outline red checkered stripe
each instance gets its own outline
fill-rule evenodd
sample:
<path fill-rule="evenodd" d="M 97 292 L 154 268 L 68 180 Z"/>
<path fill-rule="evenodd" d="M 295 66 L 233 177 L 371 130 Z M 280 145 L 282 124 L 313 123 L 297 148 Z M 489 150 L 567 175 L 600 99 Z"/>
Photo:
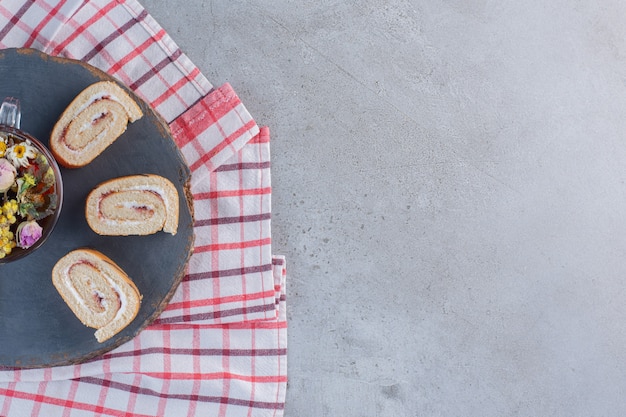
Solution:
<path fill-rule="evenodd" d="M 197 175 L 198 170 L 194 171 L 192 189 L 194 200 L 195 233 L 196 237 L 194 253 L 190 260 L 188 274 L 158 322 L 167 323 L 192 321 L 218 323 L 272 318 L 276 317 L 271 269 L 271 240 L 270 219 L 271 197 L 269 130 L 264 127 L 251 141 L 213 171 L 206 170 L 204 177 Z M 171 125 L 174 135 L 187 129 L 189 125 L 200 126 L 185 114 Z M 215 101 L 229 109 L 237 109 L 238 104 L 223 99 L 222 88 L 211 95 Z M 212 132 L 207 137 L 216 137 L 215 131 L 230 131 L 226 128 L 210 125 L 204 132 Z M 209 111 L 204 110 L 203 120 L 222 120 L 230 118 L 208 116 Z M 202 292 L 206 297 L 201 299 L 193 296 Z M 197 142 L 201 141 L 204 135 L 200 131 Z M 207 102 L 201 106 L 211 108 L 211 104 Z M 193 160 L 187 151 L 188 161 Z M 236 96 L 229 95 L 237 102 Z M 237 140 L 242 133 L 237 133 Z M 183 154 L 186 147 L 183 143 Z"/>
<path fill-rule="evenodd" d="M 274 255 L 272 261 L 272 271 L 274 279 L 275 301 L 278 321 L 286 322 L 286 278 L 287 274 L 286 267 L 286 257 L 279 255 Z"/>
<path fill-rule="evenodd" d="M 212 86 L 200 71 L 176 45 L 170 37 L 136 1 L 93 0 L 85 3 L 78 10 L 57 32 L 55 38 L 48 45 L 45 52 L 83 61 L 103 70 L 118 79 L 148 102 L 169 122 L 173 120 L 203 97 L 211 90 Z"/>
<path fill-rule="evenodd" d="M 82 4 L 83 0 L 59 1 L 6 1 L 0 2 L 0 48 L 19 47 L 25 47 L 45 50 L 60 28 L 76 11 Z"/>
<path fill-rule="evenodd" d="M 53 383 L 37 382 L 32 383 L 22 382 L 0 385 L 0 395 L 4 396 L 5 402 L 0 408 L 1 415 L 13 415 L 10 410 L 18 410 L 26 415 L 37 415 L 41 416 L 60 415 L 72 408 L 72 415 L 91 415 L 88 413 L 101 413 L 105 415 L 122 415 L 126 412 L 134 414 L 158 416 L 169 415 L 213 415 L 226 416 L 250 415 L 280 415 L 284 406 L 281 394 L 287 378 L 274 375 L 264 375 L 259 372 L 266 366 L 277 367 L 276 363 L 267 363 L 265 355 L 276 362 L 278 357 L 285 357 L 276 349 L 265 351 L 257 349 L 253 352 L 235 349 L 228 358 L 229 368 L 215 368 L 208 372 L 172 372 L 167 370 L 159 373 L 124 373 L 120 372 L 93 376 L 85 376 L 72 380 L 60 380 Z M 179 358 L 163 358 L 166 368 L 170 367 Z M 246 367 L 254 371 L 254 375 L 238 373 L 237 369 Z M 225 390 L 224 386 L 234 386 Z M 259 337 L 256 330 L 254 336 Z"/>
<path fill-rule="evenodd" d="M 194 174 L 194 181 L 200 181 L 232 157 L 257 135 L 260 130 L 229 84 L 225 84 L 198 102 L 170 124 L 171 130 L 177 144 L 181 150 Z"/>
<path fill-rule="evenodd" d="M 285 256 L 273 256 L 273 274 L 275 281 L 275 286 L 277 313 L 276 327 L 273 335 L 274 339 L 274 345 L 279 347 L 279 349 L 284 349 L 285 354 L 281 354 L 278 358 L 277 366 L 275 369 L 275 374 L 284 377 L 285 382 L 277 386 L 276 396 L 274 401 L 282 405 L 283 407 L 277 407 L 275 411 L 274 417 L 282 417 L 286 395 L 287 387 L 287 308 L 286 300 L 287 296 L 286 286 L 287 272 L 287 266 Z"/>

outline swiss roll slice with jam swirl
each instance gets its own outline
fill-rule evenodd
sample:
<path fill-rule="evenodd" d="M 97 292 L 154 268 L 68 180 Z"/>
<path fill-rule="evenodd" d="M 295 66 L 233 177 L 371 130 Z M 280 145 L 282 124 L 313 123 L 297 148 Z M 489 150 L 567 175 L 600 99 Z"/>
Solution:
<path fill-rule="evenodd" d="M 85 211 L 88 224 L 95 233 L 102 235 L 114 236 L 147 235 L 162 231 L 175 235 L 178 229 L 179 209 L 179 197 L 175 186 L 167 179 L 161 176 L 153 174 L 143 174 L 115 178 L 102 183 L 94 188 L 87 197 Z"/>
<path fill-rule="evenodd" d="M 143 116 L 143 112 L 134 100 L 130 97 L 128 93 L 114 82 L 104 81 L 92 84 L 81 92 L 76 97 L 64 111 L 52 130 L 49 143 L 52 152 L 59 164 L 67 168 L 77 168 L 85 166 L 98 156 L 120 136 L 124 133 L 129 122 L 133 122 Z"/>
<path fill-rule="evenodd" d="M 103 254 L 93 249 L 76 249 L 63 257 L 53 266 L 52 277 L 53 284 L 65 302 L 80 321 L 85 325 L 96 329 L 95 336 L 98 342 L 102 343 L 121 331 L 136 317 L 141 303 L 141 294 L 133 282 L 123 270 L 109 258 Z"/>

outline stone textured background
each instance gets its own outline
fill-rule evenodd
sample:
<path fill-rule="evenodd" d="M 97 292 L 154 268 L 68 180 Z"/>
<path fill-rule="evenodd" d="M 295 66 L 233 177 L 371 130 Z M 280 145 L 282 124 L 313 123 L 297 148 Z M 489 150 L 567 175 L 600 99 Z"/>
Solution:
<path fill-rule="evenodd" d="M 626 75 L 626 3 L 617 1 L 438 1 L 228 1 L 147 0 L 141 1 L 214 85 L 230 82 L 260 125 L 269 125 L 272 133 L 273 214 L 273 251 L 288 258 L 289 376 L 286 411 L 288 417 L 351 416 L 616 416 L 626 410 Z"/>

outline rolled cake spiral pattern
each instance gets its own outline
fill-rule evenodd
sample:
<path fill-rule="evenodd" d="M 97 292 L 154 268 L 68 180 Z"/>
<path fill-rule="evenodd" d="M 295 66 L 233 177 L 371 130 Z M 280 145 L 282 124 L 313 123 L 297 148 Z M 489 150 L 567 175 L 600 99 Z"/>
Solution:
<path fill-rule="evenodd" d="M 154 174 L 145 174 L 116 178 L 105 182 L 96 187 L 87 197 L 86 206 L 86 220 L 93 231 L 101 235 L 113 235 L 117 236 L 136 235 L 148 235 L 162 230 L 173 235 L 177 232 L 179 212 L 179 200 L 176 188 L 168 179 Z"/>
<path fill-rule="evenodd" d="M 53 128 L 50 139 L 50 148 L 58 162 L 65 167 L 74 168 L 85 166 L 93 160 L 118 138 L 126 129 L 129 122 L 133 122 L 142 117 L 143 113 L 135 101 L 130 97 L 126 91 L 113 82 L 103 81 L 91 85 L 81 92 L 70 104 L 65 110 Z"/>
<path fill-rule="evenodd" d="M 136 316 L 140 306 L 141 298 L 140 292 L 132 281 L 123 270 L 110 259 L 98 251 L 90 249 L 77 249 L 67 254 L 57 262 L 52 271 L 52 280 L 55 287 L 65 302 L 80 321 L 85 325 L 96 329 L 95 336 L 98 342 L 102 343 L 116 334 L 128 325 Z"/>

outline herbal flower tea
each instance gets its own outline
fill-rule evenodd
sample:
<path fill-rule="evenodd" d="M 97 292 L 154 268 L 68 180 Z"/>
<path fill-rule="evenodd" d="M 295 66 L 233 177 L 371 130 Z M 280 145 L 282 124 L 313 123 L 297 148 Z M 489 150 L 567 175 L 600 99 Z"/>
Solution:
<path fill-rule="evenodd" d="M 10 133 L 0 132 L 0 259 L 4 258 L 12 252 L 15 247 L 26 249 L 34 245 L 43 235 L 41 220 L 53 214 L 58 205 L 55 174 L 46 156 L 30 140 L 21 138 Z"/>

